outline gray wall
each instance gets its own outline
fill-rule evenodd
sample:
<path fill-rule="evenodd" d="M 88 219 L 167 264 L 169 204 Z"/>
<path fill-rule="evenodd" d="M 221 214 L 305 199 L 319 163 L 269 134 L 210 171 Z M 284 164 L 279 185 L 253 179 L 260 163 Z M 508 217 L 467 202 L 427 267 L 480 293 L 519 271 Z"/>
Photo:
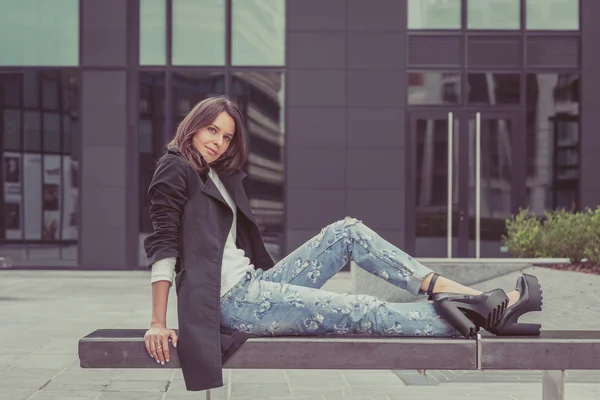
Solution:
<path fill-rule="evenodd" d="M 286 61 L 287 69 L 287 204 L 286 208 L 287 230 L 287 252 L 291 251 L 328 224 L 347 215 L 360 219 L 398 247 L 404 245 L 405 161 L 404 153 L 405 87 L 406 0 L 288 0 Z"/>
<path fill-rule="evenodd" d="M 598 49 L 598 41 L 600 37 L 600 26 L 596 17 L 600 14 L 600 1 L 582 1 L 581 17 L 582 29 L 582 75 L 581 98 L 581 196 L 582 207 L 594 208 L 600 204 L 600 179 L 598 179 L 598 155 L 600 151 L 600 97 L 600 53 Z"/>
<path fill-rule="evenodd" d="M 124 268 L 127 264 L 131 248 L 137 256 L 137 240 L 132 249 L 132 237 L 128 233 L 127 191 L 128 175 L 128 157 L 137 161 L 136 153 L 132 153 L 127 141 L 128 126 L 127 13 L 127 2 L 120 0 L 82 0 L 81 5 L 81 63 L 82 67 L 81 88 L 81 118 L 82 150 L 81 154 L 80 247 L 79 264 L 86 267 Z"/>

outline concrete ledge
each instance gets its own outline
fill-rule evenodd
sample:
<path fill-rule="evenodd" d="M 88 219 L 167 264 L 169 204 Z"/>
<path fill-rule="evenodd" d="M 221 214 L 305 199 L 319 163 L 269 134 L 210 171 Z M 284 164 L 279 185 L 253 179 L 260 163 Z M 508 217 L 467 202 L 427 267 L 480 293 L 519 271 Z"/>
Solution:
<path fill-rule="evenodd" d="M 464 285 L 471 285 L 503 275 L 531 267 L 540 260 L 532 259 L 523 260 L 515 259 L 431 259 L 419 259 L 419 261 L 441 275 Z M 365 271 L 352 262 L 351 265 L 352 293 L 372 295 L 390 302 L 408 302 L 415 301 L 418 297 L 396 287 L 388 282 Z"/>

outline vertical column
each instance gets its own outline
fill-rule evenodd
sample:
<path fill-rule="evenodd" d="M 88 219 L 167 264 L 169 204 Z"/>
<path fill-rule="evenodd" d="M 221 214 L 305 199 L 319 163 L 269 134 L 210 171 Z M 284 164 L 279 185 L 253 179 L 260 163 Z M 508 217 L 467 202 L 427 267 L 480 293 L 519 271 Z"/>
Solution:
<path fill-rule="evenodd" d="M 348 6 L 347 103 L 346 194 L 348 215 L 359 218 L 397 246 L 405 247 L 405 200 L 406 196 L 405 167 L 406 160 L 405 151 L 406 63 L 407 2 L 403 0 L 375 0 L 366 2 L 362 0 L 348 0 Z"/>
<path fill-rule="evenodd" d="M 600 115 L 597 111 L 600 107 L 600 54 L 597 50 L 597 42 L 600 35 L 600 26 L 595 18 L 600 12 L 600 2 L 588 1 L 580 1 L 581 9 L 582 51 L 581 60 L 582 64 L 581 89 L 580 133 L 581 169 L 580 194 L 581 202 L 581 208 L 587 207 L 594 208 L 600 203 L 600 182 L 597 178 L 597 172 L 598 166 L 597 155 L 600 150 L 600 137 L 597 133 L 597 129 L 600 124 Z"/>
<path fill-rule="evenodd" d="M 346 195 L 345 169 L 346 165 L 346 120 L 347 110 L 346 65 L 347 51 L 346 30 L 347 0 L 287 0 L 287 36 L 286 59 L 287 72 L 286 171 L 286 216 L 287 238 L 286 249 L 288 253 L 313 235 L 321 228 L 334 220 L 343 218 L 346 213 L 345 199 Z"/>
<path fill-rule="evenodd" d="M 132 1 L 110 0 L 81 0 L 81 64 L 82 68 L 81 89 L 81 112 L 82 116 L 81 143 L 81 223 L 79 264 L 84 267 L 119 268 L 130 266 L 130 251 L 137 251 L 137 243 L 132 243 L 131 221 L 132 215 L 127 185 L 132 182 L 131 168 L 136 159 L 130 148 L 138 135 L 132 123 L 132 115 L 128 100 L 130 92 L 127 49 L 131 45 L 128 35 L 128 18 Z"/>

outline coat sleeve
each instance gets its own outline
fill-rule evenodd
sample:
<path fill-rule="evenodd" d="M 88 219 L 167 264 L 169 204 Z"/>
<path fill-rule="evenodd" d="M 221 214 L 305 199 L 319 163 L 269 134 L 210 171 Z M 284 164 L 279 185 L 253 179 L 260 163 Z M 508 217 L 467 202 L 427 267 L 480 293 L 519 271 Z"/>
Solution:
<path fill-rule="evenodd" d="M 148 190 L 150 201 L 150 214 L 153 226 L 153 232 L 145 238 L 144 243 L 149 269 L 156 262 L 162 259 L 170 257 L 180 258 L 180 243 L 179 238 L 181 219 L 184 207 L 187 200 L 187 168 L 185 162 L 180 156 L 168 154 L 160 158 Z"/>

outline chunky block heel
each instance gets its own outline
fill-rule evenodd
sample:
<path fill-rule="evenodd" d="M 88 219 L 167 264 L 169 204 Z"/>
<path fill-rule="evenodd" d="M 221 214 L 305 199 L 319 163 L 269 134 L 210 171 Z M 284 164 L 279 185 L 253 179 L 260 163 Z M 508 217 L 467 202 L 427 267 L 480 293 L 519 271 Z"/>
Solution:
<path fill-rule="evenodd" d="M 476 296 L 472 295 L 464 295 L 452 293 L 439 293 L 433 294 L 434 308 L 441 316 L 464 336 L 469 338 L 477 333 L 481 327 L 487 329 L 498 321 L 502 317 L 508 303 L 508 299 L 506 295 L 500 288 L 493 291 L 480 294 Z"/>
<path fill-rule="evenodd" d="M 478 331 L 477 326 L 454 304 L 450 302 L 443 302 L 441 303 L 434 303 L 434 306 L 437 312 L 466 338 L 470 338 L 476 335 Z"/>
<path fill-rule="evenodd" d="M 529 312 L 538 311 L 542 311 L 543 301 L 543 293 L 538 280 L 535 276 L 528 274 L 523 274 L 517 281 L 516 288 L 521 294 L 519 300 L 507 310 L 503 317 L 490 327 L 485 329 L 499 336 L 539 336 L 541 329 L 541 324 L 521 323 L 518 322 L 519 317 Z"/>

